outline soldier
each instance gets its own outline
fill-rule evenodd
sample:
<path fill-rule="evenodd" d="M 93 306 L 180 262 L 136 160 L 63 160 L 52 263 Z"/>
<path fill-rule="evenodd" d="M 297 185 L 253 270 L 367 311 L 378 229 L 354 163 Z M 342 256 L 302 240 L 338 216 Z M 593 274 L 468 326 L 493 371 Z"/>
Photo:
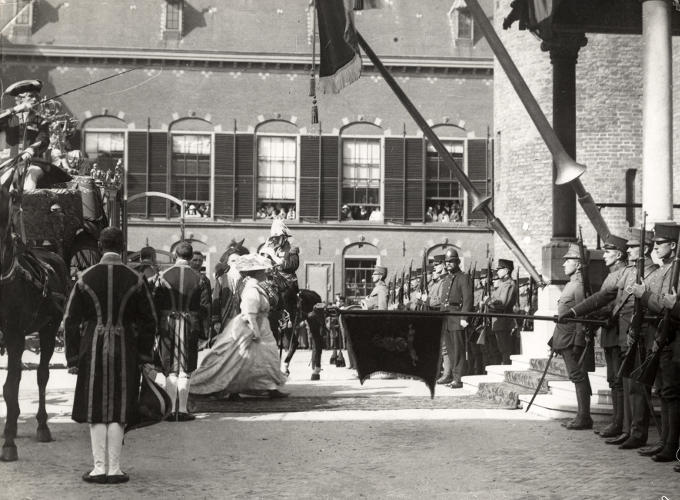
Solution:
<path fill-rule="evenodd" d="M 582 316 L 596 310 L 600 315 L 609 319 L 609 326 L 602 328 L 600 342 L 604 350 L 607 369 L 607 379 L 611 392 L 613 408 L 612 421 L 603 429 L 595 432 L 604 438 L 620 437 L 617 441 L 622 447 L 625 441 L 627 448 L 640 446 L 639 441 L 643 436 L 637 436 L 634 441 L 628 442 L 629 435 L 621 436 L 624 424 L 624 388 L 622 380 L 617 376 L 627 350 L 627 331 L 632 319 L 633 309 L 633 301 L 629 300 L 630 296 L 625 290 L 626 286 L 635 281 L 636 269 L 634 263 L 626 266 L 626 239 L 611 234 L 605 241 L 603 258 L 609 272 L 602 285 L 600 290 L 574 306 L 561 317 Z"/>
<path fill-rule="evenodd" d="M 499 259 L 496 272 L 498 277 L 498 282 L 489 299 L 488 308 L 490 312 L 505 313 L 513 313 L 514 307 L 517 300 L 517 287 L 511 276 L 515 266 L 511 260 Z M 501 356 L 501 364 L 505 365 L 510 364 L 510 355 L 512 354 L 513 346 L 512 332 L 514 325 L 514 320 L 507 318 L 493 318 L 491 330 L 496 339 L 496 344 Z"/>
<path fill-rule="evenodd" d="M 73 421 L 90 423 L 90 431 L 94 468 L 83 475 L 83 480 L 92 483 L 123 483 L 129 480 L 128 475 L 121 471 L 120 460 L 125 424 L 131 421 L 135 407 L 139 385 L 139 364 L 151 362 L 156 326 L 156 318 L 151 297 L 141 275 L 137 274 L 122 263 L 123 235 L 118 228 L 106 228 L 101 232 L 99 245 L 103 253 L 102 261 L 83 272 L 71 292 L 64 319 L 67 364 L 70 373 L 77 374 L 77 378 L 72 415 Z"/>
<path fill-rule="evenodd" d="M 677 438 L 680 434 L 680 411 L 677 397 L 680 391 L 680 337 L 676 330 L 675 338 L 670 344 L 673 354 L 671 361 L 674 378 L 673 377 L 674 394 L 675 398 L 673 403 L 676 408 L 669 410 L 669 427 L 667 443 L 675 447 L 680 451 L 680 445 Z M 676 322 L 680 322 L 680 304 L 677 299 L 677 294 L 667 294 L 664 298 L 664 307 L 671 309 L 671 317 Z M 676 464 L 673 471 L 680 472 L 680 464 Z M 666 370 L 670 369 L 666 366 Z"/>
<path fill-rule="evenodd" d="M 428 286 L 427 309 L 430 310 L 436 311 L 440 309 L 441 302 L 441 279 L 444 273 L 444 254 L 438 254 L 433 257 L 433 267 L 432 278 Z"/>
<path fill-rule="evenodd" d="M 370 294 L 364 300 L 362 305 L 364 309 L 373 310 L 387 310 L 387 286 L 385 282 L 385 279 L 387 275 L 387 267 L 376 265 L 372 275 L 372 279 L 374 286 Z"/>
<path fill-rule="evenodd" d="M 563 357 L 570 379 L 575 385 L 578 408 L 577 416 L 567 424 L 562 424 L 568 429 L 579 430 L 592 428 L 593 423 L 590 413 L 590 403 L 591 389 L 587 372 L 580 360 L 586 345 L 585 331 L 582 325 L 578 323 L 557 323 L 549 344 L 555 352 Z M 563 317 L 577 304 L 583 301 L 585 297 L 579 250 L 578 245 L 570 244 L 567 252 L 564 256 L 563 269 L 569 281 L 565 286 L 558 301 L 558 316 Z"/>
<path fill-rule="evenodd" d="M 657 377 L 657 385 L 660 389 L 661 405 L 661 419 L 663 447 L 652 456 L 653 460 L 659 462 L 675 461 L 678 448 L 678 433 L 680 426 L 680 374 L 677 364 L 673 362 L 673 345 L 660 345 L 660 336 L 661 330 L 657 328 L 655 332 L 655 339 L 651 351 L 661 350 L 660 362 Z M 671 280 L 672 261 L 677 250 L 676 244 L 680 227 L 674 223 L 656 223 L 654 230 L 654 251 L 657 258 L 661 263 L 660 267 L 649 276 L 643 284 L 630 286 L 630 290 L 636 297 L 641 298 L 643 303 L 651 314 L 661 314 L 664 309 L 664 295 L 668 293 Z"/>
<path fill-rule="evenodd" d="M 154 301 L 160 318 L 159 333 L 159 348 L 161 361 L 166 377 L 166 389 L 171 399 L 173 410 L 177 401 L 177 411 L 168 418 L 173 421 L 193 421 L 196 417 L 188 412 L 187 405 L 191 373 L 197 368 L 198 340 L 202 335 L 202 314 L 208 310 L 208 304 L 202 303 L 202 294 L 200 276 L 190 267 L 189 262 L 193 255 L 193 249 L 190 243 L 182 241 L 178 244 L 175 251 L 176 261 L 174 265 L 161 274 L 158 287 L 154 290 Z"/>
<path fill-rule="evenodd" d="M 44 167 L 29 162 L 34 158 L 41 156 L 47 149 L 50 143 L 49 122 L 37 113 L 37 109 L 43 84 L 40 80 L 22 80 L 7 87 L 5 94 L 15 97 L 16 105 L 12 108 L 0 112 L 0 128 L 4 133 L 4 145 L 0 146 L 0 164 L 20 154 L 21 159 L 29 163 L 24 182 L 24 191 L 30 191 L 36 189 L 40 178 L 44 175 L 43 168 L 50 170 L 49 163 L 45 162 Z"/>
<path fill-rule="evenodd" d="M 446 311 L 472 311 L 473 302 L 472 289 L 469 276 L 459 268 L 460 261 L 457 251 L 450 247 L 445 254 L 446 275 L 442 278 L 441 291 L 441 310 Z M 453 382 L 447 387 L 456 388 L 462 388 L 463 384 L 461 380 L 463 374 L 465 359 L 465 339 L 464 330 L 467 325 L 467 320 L 457 316 L 447 316 L 443 322 L 442 336 L 446 345 L 447 353 L 451 366 Z"/>

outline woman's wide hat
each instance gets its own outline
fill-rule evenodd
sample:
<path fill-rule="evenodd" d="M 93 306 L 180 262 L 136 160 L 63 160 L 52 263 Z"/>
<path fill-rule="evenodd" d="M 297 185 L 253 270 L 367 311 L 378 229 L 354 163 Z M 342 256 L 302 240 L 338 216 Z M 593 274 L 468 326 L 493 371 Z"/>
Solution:
<path fill-rule="evenodd" d="M 261 270 L 267 270 L 272 268 L 272 264 L 267 258 L 257 254 L 247 254 L 237 258 L 233 264 L 236 270 L 240 272 L 245 272 Z"/>

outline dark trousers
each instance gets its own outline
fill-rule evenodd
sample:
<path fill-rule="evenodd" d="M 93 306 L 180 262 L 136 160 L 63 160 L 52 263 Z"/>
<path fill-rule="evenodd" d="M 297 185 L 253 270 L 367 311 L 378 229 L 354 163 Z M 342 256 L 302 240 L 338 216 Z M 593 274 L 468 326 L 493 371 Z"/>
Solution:
<path fill-rule="evenodd" d="M 496 336 L 494 332 L 492 332 L 490 328 L 487 328 L 485 336 L 485 342 L 482 346 L 482 350 L 484 358 L 484 365 L 497 365 L 501 364 L 502 357 L 498 347 L 498 344 Z"/>
<path fill-rule="evenodd" d="M 460 382 L 463 374 L 465 362 L 465 338 L 463 330 L 448 330 L 445 326 L 442 335 L 442 336 L 446 345 L 447 351 L 451 365 L 452 375 L 455 382 Z"/>
<path fill-rule="evenodd" d="M 510 364 L 510 356 L 513 350 L 513 339 L 511 330 L 500 330 L 498 331 L 494 331 L 493 333 L 496 338 L 496 343 L 498 348 L 500 359 L 501 364 Z"/>
<path fill-rule="evenodd" d="M 589 384 L 589 380 L 587 372 L 584 367 L 579 366 L 579 361 L 584 349 L 584 346 L 572 346 L 572 347 L 559 351 L 563 358 L 567 369 L 569 378 L 574 384 L 578 384 L 586 382 Z"/>
<path fill-rule="evenodd" d="M 484 361 L 482 353 L 482 346 L 476 343 L 476 339 L 475 341 L 468 339 L 468 370 L 469 374 L 474 375 L 480 375 L 485 373 L 485 368 Z"/>

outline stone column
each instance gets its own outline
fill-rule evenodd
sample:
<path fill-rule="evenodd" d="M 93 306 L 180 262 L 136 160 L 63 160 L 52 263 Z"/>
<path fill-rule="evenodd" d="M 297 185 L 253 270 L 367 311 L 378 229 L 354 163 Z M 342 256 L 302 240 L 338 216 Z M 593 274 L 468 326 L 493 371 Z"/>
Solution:
<path fill-rule="evenodd" d="M 579 49 L 587 44 L 587 40 L 584 34 L 559 34 L 541 44 L 541 50 L 549 52 L 553 70 L 553 116 L 552 125 L 567 153 L 576 159 L 576 66 Z M 557 301 L 561 293 L 562 285 L 567 281 L 562 269 L 563 257 L 570 242 L 575 242 L 577 233 L 576 204 L 576 196 L 570 184 L 559 186 L 554 184 L 557 173 L 557 166 L 553 164 L 552 204 L 553 208 L 552 227 L 552 240 L 542 248 L 542 273 L 545 279 L 552 282 L 539 293 L 538 314 L 555 315 Z M 552 334 L 554 325 L 543 322 L 535 322 L 535 333 L 522 336 L 522 352 L 529 355 L 544 356 L 548 349 L 546 343 Z"/>
<path fill-rule="evenodd" d="M 671 8 L 671 0 L 642 0 L 643 80 L 643 166 L 643 209 L 648 213 L 647 222 L 651 227 L 655 222 L 672 220 L 673 191 L 672 154 L 672 56 L 670 12 Z"/>

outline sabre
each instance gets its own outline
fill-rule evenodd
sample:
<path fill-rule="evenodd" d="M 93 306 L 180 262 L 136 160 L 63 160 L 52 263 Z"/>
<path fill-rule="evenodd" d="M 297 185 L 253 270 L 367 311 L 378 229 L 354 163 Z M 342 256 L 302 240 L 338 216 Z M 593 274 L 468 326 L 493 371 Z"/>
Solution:
<path fill-rule="evenodd" d="M 555 351 L 551 350 L 550 355 L 546 363 L 546 365 L 538 384 L 536 389 L 532 397 L 525 410 L 525 412 L 528 412 L 536 397 L 540 391 L 541 388 L 550 366 L 550 364 L 555 354 Z"/>

